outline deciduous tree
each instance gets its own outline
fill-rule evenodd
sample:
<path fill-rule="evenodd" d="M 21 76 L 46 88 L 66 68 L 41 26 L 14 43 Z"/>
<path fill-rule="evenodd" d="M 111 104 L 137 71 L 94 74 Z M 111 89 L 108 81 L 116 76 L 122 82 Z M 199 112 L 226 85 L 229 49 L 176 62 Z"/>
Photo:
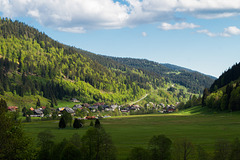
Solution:
<path fill-rule="evenodd" d="M 150 140 L 148 146 L 149 152 L 150 150 L 150 155 L 152 160 L 170 160 L 171 156 L 170 148 L 171 148 L 172 141 L 164 135 L 160 135 L 156 136 L 153 136 Z"/>

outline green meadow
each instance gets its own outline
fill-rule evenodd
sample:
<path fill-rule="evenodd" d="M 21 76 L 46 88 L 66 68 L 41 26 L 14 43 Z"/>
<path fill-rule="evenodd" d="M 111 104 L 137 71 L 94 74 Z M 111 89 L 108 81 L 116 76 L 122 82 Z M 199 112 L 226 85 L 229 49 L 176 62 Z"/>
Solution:
<path fill-rule="evenodd" d="M 148 142 L 153 135 L 163 134 L 170 138 L 172 141 L 183 138 L 188 138 L 194 145 L 200 145 L 210 153 L 213 153 L 215 141 L 222 139 L 232 141 L 240 135 L 240 112 L 235 112 L 231 113 L 227 112 L 221 113 L 217 113 L 208 109 L 204 109 L 198 106 L 178 113 L 168 114 L 154 114 L 117 117 L 113 117 L 100 120 L 101 124 L 110 135 L 118 151 L 118 159 L 126 159 L 131 149 L 138 146 L 147 148 Z M 84 135 L 90 124 L 90 120 L 86 121 L 85 127 L 77 130 L 70 127 L 63 129 L 58 129 L 58 121 L 54 120 L 50 121 L 37 121 L 23 124 L 27 135 L 33 138 L 37 145 L 37 134 L 45 129 L 50 130 L 55 136 L 55 141 L 60 142 L 64 138 L 68 139 L 70 137 L 75 133 L 79 133 L 81 136 Z"/>

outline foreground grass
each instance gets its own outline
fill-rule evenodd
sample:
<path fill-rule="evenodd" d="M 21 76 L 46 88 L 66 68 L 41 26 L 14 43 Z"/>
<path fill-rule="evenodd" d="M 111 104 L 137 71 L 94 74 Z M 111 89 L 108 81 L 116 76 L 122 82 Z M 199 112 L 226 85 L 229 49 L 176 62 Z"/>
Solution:
<path fill-rule="evenodd" d="M 110 135 L 118 151 L 118 159 L 126 159 L 131 149 L 138 146 L 142 147 L 146 147 L 150 138 L 154 135 L 164 134 L 173 141 L 177 139 L 187 138 L 195 144 L 200 145 L 210 153 L 213 152 L 215 140 L 224 139 L 231 141 L 240 135 L 240 112 L 230 113 L 216 113 L 207 109 L 203 109 L 200 107 L 195 107 L 175 114 L 161 114 L 141 115 L 121 117 L 114 117 L 101 120 L 101 124 Z M 46 129 L 51 130 L 55 137 L 55 142 L 60 142 L 64 138 L 70 138 L 74 133 L 79 133 L 82 137 L 88 128 L 90 121 L 87 121 L 84 128 L 77 130 L 69 127 L 62 130 L 58 128 L 58 121 L 42 121 L 38 122 L 24 123 L 24 128 L 28 135 L 37 141 L 37 134 Z"/>

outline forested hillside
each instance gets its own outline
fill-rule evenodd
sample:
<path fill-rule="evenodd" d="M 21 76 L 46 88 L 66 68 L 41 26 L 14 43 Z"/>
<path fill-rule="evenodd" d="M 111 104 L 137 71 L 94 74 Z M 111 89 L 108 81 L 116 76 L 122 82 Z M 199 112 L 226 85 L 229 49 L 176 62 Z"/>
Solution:
<path fill-rule="evenodd" d="M 138 71 L 126 68 L 124 72 L 116 70 L 110 70 L 97 62 L 90 59 L 82 54 L 84 51 L 68 46 L 62 44 L 50 38 L 46 35 L 31 27 L 17 21 L 12 21 L 9 19 L 1 19 L 0 24 L 0 90 L 2 95 L 5 92 L 11 92 L 21 96 L 38 94 L 55 101 L 55 99 L 62 99 L 65 97 L 77 97 L 84 102 L 104 101 L 111 102 L 123 102 L 137 98 L 143 94 L 154 85 L 160 85 L 161 79 L 154 80 L 154 84 L 146 83 L 149 81 L 149 77 Z"/>
<path fill-rule="evenodd" d="M 166 81 L 170 81 L 177 84 L 187 87 L 189 92 L 196 93 L 202 93 L 203 89 L 207 87 L 210 87 L 214 80 L 208 76 L 202 74 L 198 72 L 192 71 L 188 69 L 184 70 L 176 70 L 170 67 L 163 65 L 159 63 L 143 59 L 123 58 L 110 57 L 114 60 L 118 62 L 134 68 L 136 68 L 144 71 L 147 72 L 147 71 L 155 74 L 155 75 L 163 77 Z"/>
<path fill-rule="evenodd" d="M 203 101 L 203 105 L 208 106 L 208 107 L 220 110 L 228 110 L 233 111 L 240 110 L 240 63 L 237 63 L 230 68 L 226 71 L 216 80 L 215 81 L 210 88 L 210 90 L 206 89 L 204 91 L 203 98 L 202 103 Z"/>
<path fill-rule="evenodd" d="M 237 63 L 234 65 L 226 71 L 224 72 L 223 73 L 217 80 L 216 79 L 212 85 L 211 84 L 210 91 L 212 92 L 228 84 L 232 81 L 234 81 L 240 78 L 240 63 Z"/>

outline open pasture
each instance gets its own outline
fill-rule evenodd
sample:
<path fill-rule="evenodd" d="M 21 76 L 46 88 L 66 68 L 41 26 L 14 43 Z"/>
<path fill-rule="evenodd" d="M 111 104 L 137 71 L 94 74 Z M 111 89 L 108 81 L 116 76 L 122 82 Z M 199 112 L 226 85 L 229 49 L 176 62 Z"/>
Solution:
<path fill-rule="evenodd" d="M 168 137 L 173 141 L 177 139 L 186 138 L 190 140 L 193 144 L 200 145 L 204 148 L 209 152 L 213 152 L 214 148 L 214 144 L 217 140 L 221 139 L 225 139 L 231 141 L 235 138 L 239 137 L 240 131 L 240 112 L 230 113 L 210 113 L 204 112 L 199 106 L 194 108 L 190 109 L 183 112 L 172 114 L 157 114 L 145 115 L 122 117 L 114 117 L 100 120 L 101 124 L 105 129 L 111 136 L 114 143 L 117 148 L 118 152 L 118 159 L 125 159 L 129 153 L 130 149 L 138 146 L 143 147 L 147 147 L 149 139 L 154 135 L 164 134 Z M 41 131 L 46 130 L 51 130 L 55 137 L 55 142 L 60 142 L 64 138 L 68 139 L 70 137 L 75 133 L 79 133 L 82 137 L 85 133 L 88 128 L 90 121 L 86 121 L 85 127 L 77 130 L 69 127 L 65 129 L 58 129 L 58 121 L 36 121 L 38 122 L 24 123 L 24 129 L 28 135 L 32 137 L 37 141 L 37 134 Z"/>

